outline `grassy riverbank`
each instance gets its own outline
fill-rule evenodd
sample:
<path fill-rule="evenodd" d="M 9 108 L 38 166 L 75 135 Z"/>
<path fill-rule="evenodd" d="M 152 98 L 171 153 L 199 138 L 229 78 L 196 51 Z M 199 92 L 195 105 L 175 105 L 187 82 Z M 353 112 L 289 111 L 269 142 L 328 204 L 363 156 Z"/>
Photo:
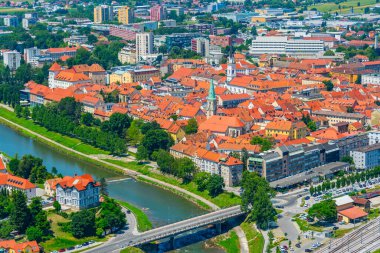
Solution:
<path fill-rule="evenodd" d="M 180 180 L 169 175 L 169 176 L 154 172 L 149 165 L 139 164 L 136 162 L 125 162 L 117 160 L 108 159 L 104 159 L 105 161 L 121 166 L 134 170 L 140 173 L 153 178 L 170 184 L 184 189 L 208 200 L 220 207 L 223 208 L 231 206 L 238 205 L 241 203 L 241 198 L 231 193 L 223 193 L 214 198 L 209 195 L 207 190 L 202 192 L 198 191 L 196 184 L 192 182 L 184 184 Z M 209 209 L 209 207 L 203 203 L 201 204 L 197 200 L 196 203 L 202 205 L 200 206 L 204 208 Z M 138 177 L 139 180 L 148 181 L 144 178 Z M 152 183 L 151 181 L 148 183 Z"/>
<path fill-rule="evenodd" d="M 246 236 L 248 242 L 249 252 L 252 253 L 260 253 L 264 252 L 264 247 L 265 243 L 263 235 L 258 231 L 254 228 L 253 224 L 245 222 L 240 225 Z"/>
<path fill-rule="evenodd" d="M 116 200 L 120 205 L 130 210 L 134 215 L 137 221 L 138 231 L 141 232 L 143 232 L 152 229 L 152 225 L 148 217 L 143 211 L 127 202 Z"/>
<path fill-rule="evenodd" d="M 216 244 L 224 249 L 225 249 L 226 253 L 238 253 L 240 252 L 240 248 L 239 239 L 235 231 L 232 230 L 226 234 L 218 236 L 216 239 Z"/>

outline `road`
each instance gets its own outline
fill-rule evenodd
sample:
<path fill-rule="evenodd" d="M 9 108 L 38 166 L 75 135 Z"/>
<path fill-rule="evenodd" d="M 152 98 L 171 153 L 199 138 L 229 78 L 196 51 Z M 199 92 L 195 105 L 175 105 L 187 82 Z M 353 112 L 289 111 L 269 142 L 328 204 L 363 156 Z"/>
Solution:
<path fill-rule="evenodd" d="M 220 210 L 200 216 L 192 218 L 182 221 L 164 226 L 141 233 L 136 234 L 130 233 L 125 233 L 117 236 L 113 239 L 96 248 L 84 252 L 102 253 L 113 252 L 118 252 L 122 249 L 131 246 L 135 246 L 140 245 L 145 243 L 162 239 L 177 235 L 191 230 L 197 228 L 208 225 L 220 222 L 226 219 L 240 215 L 243 213 L 240 209 L 240 206 L 237 206 L 229 208 Z"/>
<path fill-rule="evenodd" d="M 380 217 L 371 221 L 341 238 L 333 239 L 322 248 L 315 252 L 320 253 L 344 253 L 348 252 L 353 253 L 361 253 L 372 252 L 380 247 Z"/>

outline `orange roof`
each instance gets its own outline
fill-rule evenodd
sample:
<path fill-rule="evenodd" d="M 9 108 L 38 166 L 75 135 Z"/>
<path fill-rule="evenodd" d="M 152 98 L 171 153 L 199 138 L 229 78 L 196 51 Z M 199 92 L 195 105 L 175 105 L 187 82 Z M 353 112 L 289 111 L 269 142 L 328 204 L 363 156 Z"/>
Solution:
<path fill-rule="evenodd" d="M 47 181 L 45 183 L 49 184 L 51 189 L 55 190 L 56 188 L 56 184 L 62 180 L 61 178 L 54 178 L 52 179 L 45 180 Z"/>
<path fill-rule="evenodd" d="M 84 175 L 72 177 L 68 176 L 66 176 L 55 185 L 59 185 L 63 188 L 70 188 L 74 187 L 78 190 L 81 191 L 86 189 L 88 184 L 93 182 L 94 186 L 100 186 L 100 184 L 95 182 L 91 175 L 87 174 L 84 174 Z"/>
<path fill-rule="evenodd" d="M 63 48 L 51 48 L 47 49 L 47 52 L 50 53 L 57 53 L 72 52 L 76 51 L 80 48 L 76 47 L 67 47 Z"/>
<path fill-rule="evenodd" d="M 28 180 L 20 177 L 14 176 L 10 174 L 0 174 L 0 185 L 4 186 L 6 185 L 20 189 L 24 190 L 36 188 L 36 186 Z"/>
<path fill-rule="evenodd" d="M 245 126 L 237 117 L 219 116 L 212 116 L 204 122 L 200 124 L 199 129 L 201 131 L 209 131 L 214 132 L 225 133 L 228 129 L 229 127 L 236 128 L 242 128 Z"/>
<path fill-rule="evenodd" d="M 340 214 L 352 220 L 352 219 L 356 219 L 368 216 L 368 213 L 367 213 L 360 208 L 355 206 L 338 212 Z"/>
<path fill-rule="evenodd" d="M 53 64 L 49 69 L 49 71 L 58 71 L 62 70 L 61 66 L 57 63 L 55 61 Z"/>
<path fill-rule="evenodd" d="M 30 252 L 40 252 L 40 250 L 38 245 L 36 241 L 30 241 L 18 243 L 14 240 L 8 240 L 6 241 L 0 241 L 0 248 L 3 248 L 7 250 L 12 250 L 16 252 L 24 252 L 26 251 L 28 247 L 30 247 L 32 251 L 27 251 Z"/>
<path fill-rule="evenodd" d="M 0 170 L 6 170 L 6 168 L 5 164 L 0 156 Z"/>
<path fill-rule="evenodd" d="M 82 73 L 76 73 L 69 70 L 64 70 L 60 72 L 55 76 L 55 79 L 70 82 L 87 81 L 91 80 L 88 76 Z"/>

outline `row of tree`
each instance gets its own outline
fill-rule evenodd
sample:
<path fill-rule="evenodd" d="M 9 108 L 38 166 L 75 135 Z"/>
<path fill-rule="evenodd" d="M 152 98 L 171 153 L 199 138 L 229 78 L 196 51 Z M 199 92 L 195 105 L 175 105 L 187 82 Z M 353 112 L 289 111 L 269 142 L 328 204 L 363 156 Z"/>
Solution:
<path fill-rule="evenodd" d="M 311 195 L 318 194 L 318 195 L 327 190 L 344 187 L 352 184 L 365 181 L 380 176 L 380 167 L 375 167 L 375 168 L 360 172 L 357 173 L 344 176 L 344 175 L 339 177 L 334 181 L 326 181 L 319 185 L 315 187 L 311 186 L 309 190 Z"/>

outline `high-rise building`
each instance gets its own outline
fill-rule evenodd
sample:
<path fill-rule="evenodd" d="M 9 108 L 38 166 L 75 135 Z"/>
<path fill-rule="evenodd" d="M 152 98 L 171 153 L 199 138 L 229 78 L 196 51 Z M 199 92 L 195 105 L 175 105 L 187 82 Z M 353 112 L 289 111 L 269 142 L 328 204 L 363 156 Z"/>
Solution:
<path fill-rule="evenodd" d="M 4 17 L 4 25 L 10 27 L 17 27 L 19 23 L 18 20 L 17 16 L 8 16 Z"/>
<path fill-rule="evenodd" d="M 4 65 L 9 67 L 10 70 L 16 70 L 20 65 L 21 59 L 21 55 L 19 52 L 15 51 L 9 51 L 3 53 L 3 61 Z"/>
<path fill-rule="evenodd" d="M 137 33 L 136 36 L 136 60 L 138 61 L 142 60 L 144 56 L 148 55 L 153 53 L 154 43 L 153 44 L 154 40 L 153 33 L 151 32 L 146 32 L 142 33 Z"/>
<path fill-rule="evenodd" d="M 94 23 L 100 23 L 110 21 L 114 20 L 113 19 L 113 7 L 111 6 L 106 5 L 102 5 L 94 8 Z"/>
<path fill-rule="evenodd" d="M 191 50 L 201 55 L 202 56 L 207 56 L 209 55 L 210 43 L 208 39 L 204 38 L 193 38 L 191 42 Z"/>
<path fill-rule="evenodd" d="M 150 8 L 150 20 L 153 21 L 159 21 L 163 19 L 165 19 L 166 15 L 166 10 L 164 6 L 158 5 L 156 5 Z"/>
<path fill-rule="evenodd" d="M 129 24 L 133 23 L 133 12 L 132 8 L 131 8 L 127 6 L 123 6 L 118 9 L 118 19 L 119 23 L 125 24 Z"/>

